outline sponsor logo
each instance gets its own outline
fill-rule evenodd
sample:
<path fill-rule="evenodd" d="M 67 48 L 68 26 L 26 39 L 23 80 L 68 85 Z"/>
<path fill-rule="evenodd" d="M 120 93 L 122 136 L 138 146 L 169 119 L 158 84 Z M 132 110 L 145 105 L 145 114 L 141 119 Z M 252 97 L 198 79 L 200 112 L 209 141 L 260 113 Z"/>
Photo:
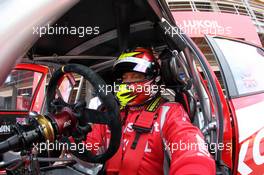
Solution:
<path fill-rule="evenodd" d="M 0 128 L 0 133 L 10 133 L 11 131 L 11 126 L 9 125 L 1 125 Z"/>
<path fill-rule="evenodd" d="M 239 159 L 238 170 L 240 174 L 247 175 L 259 171 L 259 167 L 264 165 L 264 156 L 263 152 L 264 152 L 262 148 L 263 148 L 264 144 L 263 139 L 264 141 L 264 128 L 263 128 L 258 132 L 257 132 L 255 136 L 249 137 L 251 138 L 247 140 L 242 143 L 239 154 Z M 251 162 L 252 160 L 253 164 L 248 162 Z M 263 171 L 264 169 L 264 168 L 262 169 Z"/>

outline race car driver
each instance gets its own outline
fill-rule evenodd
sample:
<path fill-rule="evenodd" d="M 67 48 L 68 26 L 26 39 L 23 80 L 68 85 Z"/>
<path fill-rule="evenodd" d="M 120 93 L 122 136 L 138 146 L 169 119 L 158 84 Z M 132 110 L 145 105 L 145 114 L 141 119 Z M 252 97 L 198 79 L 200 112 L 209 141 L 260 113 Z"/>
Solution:
<path fill-rule="evenodd" d="M 149 49 L 141 48 L 136 48 L 133 51 L 121 54 L 114 64 L 113 69 L 113 73 L 119 88 L 115 88 L 117 97 L 120 103 L 121 110 L 122 130 L 122 137 L 120 146 L 118 151 L 111 159 L 106 162 L 105 170 L 107 174 L 133 175 L 137 174 L 142 175 L 159 175 L 163 174 L 190 175 L 215 175 L 215 164 L 204 144 L 203 137 L 199 129 L 192 125 L 188 116 L 181 104 L 174 102 L 167 102 L 160 94 L 161 89 L 159 69 L 159 65 L 155 57 Z M 87 135 L 87 142 L 100 143 L 100 146 L 107 146 L 110 134 L 106 127 L 99 125 L 94 125 L 92 132 Z"/>

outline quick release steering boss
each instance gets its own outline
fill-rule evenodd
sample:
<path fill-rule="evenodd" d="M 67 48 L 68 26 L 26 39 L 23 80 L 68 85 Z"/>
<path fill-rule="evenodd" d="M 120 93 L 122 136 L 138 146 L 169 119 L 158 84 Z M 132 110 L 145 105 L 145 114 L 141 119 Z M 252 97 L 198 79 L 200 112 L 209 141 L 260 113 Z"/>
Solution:
<path fill-rule="evenodd" d="M 89 129 L 88 123 L 100 124 L 107 125 L 111 133 L 110 143 L 105 153 L 98 155 L 94 155 L 86 149 L 84 153 L 79 153 L 78 150 L 74 151 L 69 150 L 76 156 L 82 160 L 95 163 L 103 163 L 115 154 L 119 147 L 121 136 L 121 125 L 119 117 L 119 107 L 112 93 L 107 93 L 99 90 L 101 87 L 106 86 L 105 82 L 94 72 L 89 68 L 85 66 L 77 64 L 68 64 L 55 71 L 50 80 L 47 90 L 46 104 L 48 113 L 45 115 L 38 115 L 31 119 L 31 130 L 27 131 L 17 124 L 13 131 L 14 131 L 14 135 L 5 141 L 0 143 L 0 153 L 3 153 L 9 150 L 20 149 L 18 150 L 28 149 L 32 143 L 40 142 L 49 140 L 51 142 L 56 139 L 60 139 L 63 137 L 68 137 L 73 135 L 74 133 L 78 135 L 75 141 L 78 145 L 85 137 Z M 76 73 L 82 76 L 92 84 L 98 97 L 99 97 L 106 109 L 106 112 L 102 112 L 86 108 L 86 105 L 82 103 L 71 105 L 65 102 L 60 98 L 55 99 L 57 84 L 63 77 L 66 73 Z"/>

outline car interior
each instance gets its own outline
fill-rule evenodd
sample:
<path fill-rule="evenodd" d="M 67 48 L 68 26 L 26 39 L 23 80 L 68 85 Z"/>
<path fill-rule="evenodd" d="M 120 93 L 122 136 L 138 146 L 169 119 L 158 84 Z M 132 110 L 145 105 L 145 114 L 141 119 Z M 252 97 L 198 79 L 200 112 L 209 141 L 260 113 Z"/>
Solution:
<path fill-rule="evenodd" d="M 114 80 L 111 72 L 114 61 L 120 53 L 126 50 L 137 47 L 151 47 L 156 56 L 160 59 L 161 73 L 163 83 L 166 87 L 166 92 L 162 95 L 168 100 L 181 103 L 184 107 L 190 118 L 191 122 L 201 130 L 205 137 L 208 143 L 219 141 L 216 128 L 216 121 L 212 119 L 216 114 L 217 107 L 209 101 L 214 95 L 211 91 L 210 80 L 207 86 L 200 80 L 194 77 L 203 77 L 207 81 L 208 75 L 198 70 L 203 70 L 203 66 L 198 60 L 197 56 L 191 51 L 187 52 L 182 49 L 181 41 L 177 46 L 169 37 L 165 35 L 156 15 L 150 8 L 149 4 L 144 1 L 139 0 L 129 1 L 130 3 L 120 0 L 98 0 L 96 1 L 82 1 L 71 9 L 55 23 L 59 26 L 86 26 L 99 27 L 100 34 L 96 35 L 85 35 L 83 38 L 76 35 L 45 35 L 40 38 L 27 53 L 23 58 L 23 62 L 40 64 L 57 67 L 73 63 L 81 64 L 89 67 L 100 75 L 107 84 L 112 84 Z M 90 99 L 95 96 L 87 86 L 77 90 L 83 95 L 77 98 L 76 93 L 73 101 L 84 99 L 88 104 Z M 172 19 L 169 15 L 167 19 Z M 216 157 L 216 161 L 221 158 Z M 169 9 L 162 9 L 165 11 Z M 192 60 L 193 62 L 187 61 Z"/>

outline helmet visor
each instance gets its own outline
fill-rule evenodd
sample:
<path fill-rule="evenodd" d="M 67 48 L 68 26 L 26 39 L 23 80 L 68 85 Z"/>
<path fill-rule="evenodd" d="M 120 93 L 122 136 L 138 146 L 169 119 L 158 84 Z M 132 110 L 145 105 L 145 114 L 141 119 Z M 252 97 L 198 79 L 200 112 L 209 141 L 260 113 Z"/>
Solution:
<path fill-rule="evenodd" d="M 148 78 L 148 76 L 152 76 L 154 75 L 153 68 L 152 69 L 153 65 L 150 61 L 149 63 L 148 61 L 133 57 L 129 57 L 125 59 L 121 59 L 117 61 L 114 65 L 113 69 L 113 73 L 115 78 L 118 79 L 122 78 L 122 75 L 126 72 L 137 72 L 144 73 Z"/>

